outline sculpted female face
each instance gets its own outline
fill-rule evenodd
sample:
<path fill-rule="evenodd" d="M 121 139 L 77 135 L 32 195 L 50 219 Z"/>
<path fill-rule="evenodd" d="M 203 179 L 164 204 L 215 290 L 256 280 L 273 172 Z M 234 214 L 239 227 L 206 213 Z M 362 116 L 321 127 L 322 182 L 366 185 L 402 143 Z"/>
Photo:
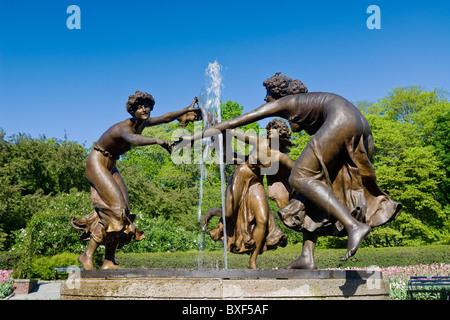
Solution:
<path fill-rule="evenodd" d="M 276 100 L 273 96 L 272 92 L 268 90 L 267 89 L 266 98 L 265 96 L 264 101 L 269 102 L 275 101 Z"/>
<path fill-rule="evenodd" d="M 135 109 L 134 114 L 133 112 L 133 117 L 139 120 L 147 120 L 150 116 L 151 108 L 147 102 L 143 101 L 139 103 Z"/>

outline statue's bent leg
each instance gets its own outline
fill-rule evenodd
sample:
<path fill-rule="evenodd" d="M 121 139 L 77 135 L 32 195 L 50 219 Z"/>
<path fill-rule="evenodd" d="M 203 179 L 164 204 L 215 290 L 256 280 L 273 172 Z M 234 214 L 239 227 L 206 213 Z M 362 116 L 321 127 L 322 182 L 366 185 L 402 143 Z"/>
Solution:
<path fill-rule="evenodd" d="M 94 254 L 99 245 L 102 241 L 104 232 L 104 226 L 98 223 L 94 228 L 94 230 L 91 234 L 86 250 L 78 257 L 78 262 L 82 264 L 83 268 L 86 270 L 95 270 L 94 261 Z"/>
<path fill-rule="evenodd" d="M 95 240 L 91 238 L 85 251 L 77 258 L 78 262 L 82 264 L 82 267 L 86 270 L 93 270 L 95 269 L 93 260 L 95 251 L 99 245 Z"/>
<path fill-rule="evenodd" d="M 255 184 L 250 187 L 248 196 L 247 200 L 250 204 L 248 206 L 255 216 L 256 223 L 252 233 L 251 237 L 255 244 L 252 252 L 250 258 L 248 265 L 248 269 L 257 269 L 256 260 L 260 252 L 263 245 L 267 230 L 268 222 L 268 215 L 270 214 L 270 210 L 267 201 L 265 190 L 262 184 Z"/>
<path fill-rule="evenodd" d="M 123 197 L 124 203 L 126 206 L 126 210 L 128 214 L 130 211 L 129 198 L 127 189 L 122 177 L 117 169 L 118 168 L 115 168 L 112 175 L 118 186 L 120 190 Z"/>
<path fill-rule="evenodd" d="M 105 244 L 105 258 L 102 267 L 102 269 L 121 269 L 121 267 L 116 263 L 115 258 L 115 254 L 117 247 L 118 244 L 115 242 L 110 242 Z"/>
<path fill-rule="evenodd" d="M 92 237 L 99 244 L 105 244 L 106 250 L 104 267 L 118 267 L 114 260 L 114 255 L 118 242 L 111 239 L 119 232 L 123 232 L 126 226 L 132 222 L 128 219 L 129 211 L 129 207 L 127 190 L 119 173 L 115 167 L 111 172 L 101 163 L 104 158 L 100 157 L 98 162 L 88 158 L 88 163 L 86 169 L 86 176 L 90 182 L 93 188 L 92 193 L 92 199 L 96 205 L 96 209 L 101 219 L 96 228 L 103 228 L 92 233 L 97 235 L 98 240 Z M 113 258 L 108 260 L 108 256 Z M 114 244 L 110 244 L 111 240 Z"/>
<path fill-rule="evenodd" d="M 335 145 L 329 147 L 313 138 L 307 145 L 298 159 L 291 173 L 289 180 L 290 185 L 315 205 L 323 210 L 341 222 L 344 226 L 348 235 L 348 245 L 346 254 L 341 260 L 346 260 L 350 257 L 355 254 L 363 239 L 367 236 L 371 229 L 369 225 L 362 223 L 353 218 L 345 206 L 338 200 L 327 180 L 327 176 L 329 172 L 333 172 L 333 167 L 339 167 L 344 152 Z M 323 148 L 327 148 L 323 155 L 321 153 Z M 320 162 L 317 154 L 322 157 L 322 161 Z"/>

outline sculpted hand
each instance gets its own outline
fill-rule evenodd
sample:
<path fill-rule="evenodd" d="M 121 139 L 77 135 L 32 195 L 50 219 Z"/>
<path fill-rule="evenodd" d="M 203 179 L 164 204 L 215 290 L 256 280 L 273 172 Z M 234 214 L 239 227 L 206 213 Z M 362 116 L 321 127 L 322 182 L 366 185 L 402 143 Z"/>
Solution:
<path fill-rule="evenodd" d="M 172 152 L 179 149 L 180 148 L 184 147 L 186 144 L 181 142 L 183 142 L 183 137 L 179 137 L 179 139 L 171 143 L 171 152 Z M 181 143 L 181 147 L 180 145 Z"/>
<path fill-rule="evenodd" d="M 170 142 L 171 141 L 161 140 L 162 141 L 158 144 L 162 147 L 168 151 L 170 155 L 172 152 L 174 147 L 174 143 Z"/>
<path fill-rule="evenodd" d="M 198 101 L 198 97 L 195 97 L 190 106 L 187 108 L 188 112 L 187 112 L 177 119 L 180 123 L 179 124 L 180 126 L 185 127 L 190 122 L 197 121 L 202 119 L 201 112 L 199 108 L 194 106 Z"/>
<path fill-rule="evenodd" d="M 195 97 L 189 107 L 192 108 L 194 108 L 194 106 L 197 102 L 198 104 L 198 97 Z"/>

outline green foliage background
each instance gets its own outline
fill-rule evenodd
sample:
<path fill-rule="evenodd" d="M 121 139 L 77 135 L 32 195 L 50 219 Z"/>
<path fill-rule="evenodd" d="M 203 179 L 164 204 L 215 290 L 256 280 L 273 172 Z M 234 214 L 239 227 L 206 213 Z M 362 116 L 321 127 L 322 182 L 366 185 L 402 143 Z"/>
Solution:
<path fill-rule="evenodd" d="M 375 103 L 364 101 L 355 103 L 367 118 L 373 131 L 375 149 L 373 161 L 379 185 L 393 199 L 403 204 L 404 210 L 397 220 L 385 226 L 374 229 L 364 242 L 362 246 L 375 247 L 408 246 L 431 244 L 450 244 L 450 211 L 449 198 L 450 176 L 450 103 L 446 93 L 440 90 L 426 91 L 420 86 L 396 87 Z M 81 253 L 86 245 L 78 239 L 78 232 L 68 224 L 70 216 L 80 217 L 86 215 L 91 209 L 89 184 L 84 175 L 85 161 L 90 149 L 75 142 L 42 136 L 36 139 L 24 134 L 8 136 L 0 128 L 0 251 L 16 251 L 44 255 L 53 255 L 65 252 Z M 197 217 L 200 174 L 198 164 L 174 164 L 166 151 L 158 146 L 134 148 L 118 161 L 118 167 L 128 188 L 132 213 L 138 214 L 136 224 L 145 231 L 147 238 L 140 242 L 134 242 L 122 249 L 123 253 L 166 252 L 196 250 L 203 240 Z M 210 164 L 205 182 L 202 211 L 221 206 L 219 165 Z M 150 136 L 171 140 L 174 130 L 181 128 L 174 122 L 145 129 L 144 134 Z M 243 107 L 235 102 L 228 101 L 222 105 L 222 119 L 229 119 L 242 114 Z M 293 160 L 297 159 L 310 137 L 303 132 L 293 134 L 294 141 L 298 146 L 292 148 L 290 155 Z M 346 246 L 346 238 L 319 238 L 318 248 L 342 248 Z M 277 225 L 288 235 L 290 244 L 301 243 L 302 235 L 286 228 L 276 216 Z M 207 235 L 205 250 L 221 249 L 221 243 L 214 243 Z M 265 133 L 256 122 L 243 128 Z M 234 165 L 226 165 L 225 172 L 227 181 L 234 169 Z M 269 202 L 275 216 L 278 209 L 274 202 Z M 214 218 L 209 225 L 210 230 L 216 225 L 218 218 Z M 191 134 L 195 128 L 192 123 L 186 128 Z"/>

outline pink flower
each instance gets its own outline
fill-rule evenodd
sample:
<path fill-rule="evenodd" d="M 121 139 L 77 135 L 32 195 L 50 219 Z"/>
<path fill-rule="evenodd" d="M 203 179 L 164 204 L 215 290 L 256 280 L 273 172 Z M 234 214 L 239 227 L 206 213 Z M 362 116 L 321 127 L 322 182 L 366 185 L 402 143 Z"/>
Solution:
<path fill-rule="evenodd" d="M 12 272 L 12 270 L 0 270 L 0 283 L 3 282 L 4 282 L 11 279 L 10 276 Z"/>

